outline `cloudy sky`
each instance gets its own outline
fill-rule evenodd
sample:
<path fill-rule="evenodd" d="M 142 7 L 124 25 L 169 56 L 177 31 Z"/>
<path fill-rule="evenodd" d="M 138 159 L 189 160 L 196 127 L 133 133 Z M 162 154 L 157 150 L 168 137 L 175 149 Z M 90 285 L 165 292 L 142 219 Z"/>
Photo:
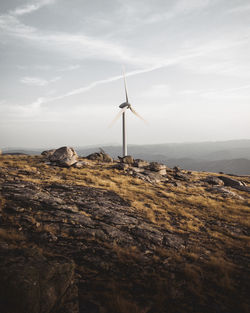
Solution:
<path fill-rule="evenodd" d="M 81 146 L 98 144 L 102 145 L 121 142 L 121 119 L 112 128 L 107 127 L 119 110 L 118 106 L 125 100 L 121 66 L 125 66 L 130 103 L 149 123 L 144 123 L 131 113 L 127 112 L 129 143 L 150 143 L 207 141 L 250 138 L 250 0 L 70 0 L 0 0 L 0 147 L 57 147 L 62 145 Z"/>

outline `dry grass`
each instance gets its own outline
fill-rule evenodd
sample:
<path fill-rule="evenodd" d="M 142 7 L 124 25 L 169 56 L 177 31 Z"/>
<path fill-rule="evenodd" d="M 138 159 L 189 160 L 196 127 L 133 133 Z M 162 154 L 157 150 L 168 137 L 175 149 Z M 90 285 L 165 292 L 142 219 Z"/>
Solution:
<path fill-rule="evenodd" d="M 234 191 L 245 199 L 226 199 L 219 195 L 209 193 L 200 181 L 210 173 L 193 172 L 190 183 L 183 182 L 178 188 L 168 184 L 154 185 L 124 174 L 123 172 L 110 168 L 110 165 L 91 162 L 91 165 L 81 169 L 52 167 L 46 164 L 43 157 L 19 156 L 0 156 L 0 166 L 9 179 L 17 179 L 34 182 L 43 185 L 54 183 L 68 184 L 101 188 L 115 192 L 132 204 L 130 210 L 135 211 L 157 227 L 189 235 L 189 248 L 184 248 L 178 251 L 165 249 L 161 247 L 156 247 L 153 262 L 157 263 L 167 262 L 169 266 L 180 268 L 183 275 L 190 283 L 188 288 L 192 294 L 202 295 L 205 280 L 209 280 L 219 288 L 230 290 L 235 290 L 235 282 L 234 277 L 236 269 L 229 257 L 229 252 L 238 249 L 245 251 L 246 247 L 250 246 L 250 237 L 241 230 L 250 228 L 250 195 L 245 192 Z M 133 313 L 146 313 L 147 309 L 142 309 L 128 299 L 121 293 L 113 292 L 106 304 L 107 312 Z M 140 252 L 136 246 L 124 249 L 114 242 L 112 249 L 120 262 L 140 262 Z M 163 285 L 159 281 L 158 293 L 154 298 L 161 308 L 161 298 L 164 298 L 164 291 L 167 287 L 173 295 L 178 293 L 178 289 Z M 19 233 L 15 231 L 8 233 L 0 228 L 0 240 L 23 240 Z M 49 226 L 37 225 L 36 217 L 31 218 L 30 223 L 42 231 L 53 231 Z M 250 185 L 250 177 L 240 177 L 246 184 Z M 0 209 L 4 204 L 4 199 L 0 197 Z M 0 177 L 0 181 L 5 179 Z"/>
<path fill-rule="evenodd" d="M 11 243 L 15 242 L 24 241 L 26 239 L 22 232 L 14 229 L 8 229 L 0 228 L 0 240 L 6 242 Z"/>

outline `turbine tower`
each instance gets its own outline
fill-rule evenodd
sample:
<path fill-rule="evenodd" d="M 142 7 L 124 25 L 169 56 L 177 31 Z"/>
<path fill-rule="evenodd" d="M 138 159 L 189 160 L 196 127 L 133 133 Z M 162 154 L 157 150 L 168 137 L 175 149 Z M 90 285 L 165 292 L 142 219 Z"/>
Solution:
<path fill-rule="evenodd" d="M 126 110 L 128 109 L 134 114 L 145 122 L 146 122 L 132 107 L 130 103 L 129 104 L 128 95 L 126 81 L 124 70 L 123 69 L 123 74 L 125 93 L 126 101 L 119 105 L 120 111 L 114 119 L 111 124 L 112 125 L 122 114 L 122 136 L 123 150 L 122 148 L 123 157 L 127 156 L 127 146 L 126 127 Z"/>

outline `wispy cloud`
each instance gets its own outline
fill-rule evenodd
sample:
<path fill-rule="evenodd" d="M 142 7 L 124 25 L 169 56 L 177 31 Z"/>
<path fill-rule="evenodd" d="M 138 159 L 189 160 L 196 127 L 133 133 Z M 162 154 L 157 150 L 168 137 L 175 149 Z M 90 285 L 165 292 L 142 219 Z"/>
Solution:
<path fill-rule="evenodd" d="M 134 4 L 133 5 L 123 1 L 121 4 L 126 15 L 135 17 L 137 22 L 141 24 L 147 24 L 158 23 L 162 21 L 166 21 L 174 19 L 174 18 L 189 14 L 192 12 L 197 11 L 203 10 L 212 5 L 218 4 L 221 0 L 188 0 L 190 1 L 182 0 L 177 0 L 173 2 L 173 6 L 169 8 L 169 2 L 168 4 L 168 8 L 159 12 L 155 12 L 151 13 L 152 9 L 151 4 L 146 10 L 145 8 L 147 4 L 143 3 L 143 7 L 139 6 L 136 11 Z M 144 11 L 144 14 L 140 13 Z"/>
<path fill-rule="evenodd" d="M 27 4 L 16 8 L 15 10 L 11 11 L 10 10 L 10 15 L 15 16 L 20 16 L 32 13 L 33 12 L 38 10 L 43 7 L 54 3 L 56 1 L 54 0 L 41 0 L 31 4 Z"/>
<path fill-rule="evenodd" d="M 119 75 L 111 77 L 110 77 L 106 79 L 96 81 L 91 83 L 86 86 L 79 88 L 75 89 L 71 91 L 58 96 L 52 97 L 39 97 L 39 103 L 41 104 L 50 102 L 58 100 L 79 94 L 81 94 L 87 92 L 92 89 L 100 85 L 101 85 L 113 82 L 118 80 L 123 79 L 123 75 Z M 163 62 L 148 68 L 134 70 L 126 73 L 127 78 L 128 77 L 146 73 L 154 71 L 172 65 L 177 64 L 184 60 L 195 57 L 196 56 L 201 54 L 193 51 L 192 53 L 180 56 L 178 56 L 174 58 L 166 60 Z"/>
<path fill-rule="evenodd" d="M 111 41 L 96 37 L 89 36 L 81 33 L 74 33 L 74 34 L 56 31 L 42 31 L 32 26 L 24 24 L 19 18 L 20 16 L 31 13 L 46 5 L 54 3 L 52 0 L 45 0 L 36 3 L 17 8 L 9 13 L 0 16 L 0 27 L 5 31 L 1 34 L 27 41 L 37 47 L 48 50 L 48 51 L 63 54 L 76 59 L 84 59 L 88 58 L 112 61 L 131 64 L 142 67 L 154 64 L 158 58 L 142 56 L 144 55 L 139 56 L 128 48 L 123 46 L 116 41 Z"/>
<path fill-rule="evenodd" d="M 55 82 L 61 79 L 61 77 L 55 77 L 49 80 L 43 79 L 44 78 L 34 77 L 29 77 L 25 76 L 27 77 L 22 77 L 20 80 L 20 82 L 29 86 L 37 86 L 41 87 L 46 86 L 51 83 Z"/>
<path fill-rule="evenodd" d="M 244 98 L 249 98 L 250 86 L 250 84 L 245 84 L 247 85 L 243 85 L 235 87 L 230 88 L 218 89 L 209 89 L 205 90 L 193 89 L 188 89 L 180 91 L 179 90 L 179 94 L 184 95 L 195 96 L 195 97 L 199 96 L 200 97 L 213 99 L 216 98 L 222 99 L 220 98 L 228 98 L 230 99 L 235 98 L 239 99 Z"/>
<path fill-rule="evenodd" d="M 60 66 L 62 67 L 46 64 L 42 64 L 40 65 L 17 65 L 17 68 L 20 70 L 30 70 L 35 71 L 33 70 L 44 71 L 48 71 L 52 70 L 58 72 L 64 72 L 73 71 L 79 69 L 81 66 L 78 64 L 69 65 L 65 66 Z"/>
<path fill-rule="evenodd" d="M 155 65 L 141 69 L 134 70 L 127 73 L 126 74 L 127 77 L 146 73 L 161 69 L 169 66 L 176 65 L 186 65 L 188 61 L 192 61 L 199 57 L 203 57 L 211 55 L 211 53 L 222 50 L 227 49 L 236 45 L 236 46 L 245 41 L 236 42 L 238 41 L 232 42 L 225 42 L 220 44 L 216 41 L 209 44 L 201 45 L 195 48 L 188 50 L 181 55 L 177 55 L 174 57 L 163 60 L 159 58 L 157 63 Z M 79 94 L 82 94 L 100 85 L 107 84 L 118 80 L 124 77 L 121 74 L 116 76 L 110 77 L 106 79 L 94 81 L 86 86 L 80 88 L 74 89 L 72 91 L 53 97 L 44 97 L 38 99 L 42 99 L 40 104 L 46 103 L 58 100 Z"/>
<path fill-rule="evenodd" d="M 73 71 L 79 69 L 81 66 L 77 64 L 73 65 L 71 65 L 64 67 L 60 69 L 57 70 L 61 72 Z"/>

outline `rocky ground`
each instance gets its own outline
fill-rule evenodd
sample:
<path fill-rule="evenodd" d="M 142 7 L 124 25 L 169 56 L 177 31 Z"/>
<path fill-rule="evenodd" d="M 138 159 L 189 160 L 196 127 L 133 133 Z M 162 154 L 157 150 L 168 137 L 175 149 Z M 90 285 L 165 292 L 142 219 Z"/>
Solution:
<path fill-rule="evenodd" d="M 208 173 L 189 172 L 131 159 L 116 161 L 98 156 L 79 159 L 65 168 L 47 156 L 0 156 L 1 207 L 0 214 L 0 313 L 40 312 L 63 313 L 113 313 L 214 312 L 249 312 L 249 247 L 250 177 L 234 177 L 222 174 L 212 176 Z"/>

